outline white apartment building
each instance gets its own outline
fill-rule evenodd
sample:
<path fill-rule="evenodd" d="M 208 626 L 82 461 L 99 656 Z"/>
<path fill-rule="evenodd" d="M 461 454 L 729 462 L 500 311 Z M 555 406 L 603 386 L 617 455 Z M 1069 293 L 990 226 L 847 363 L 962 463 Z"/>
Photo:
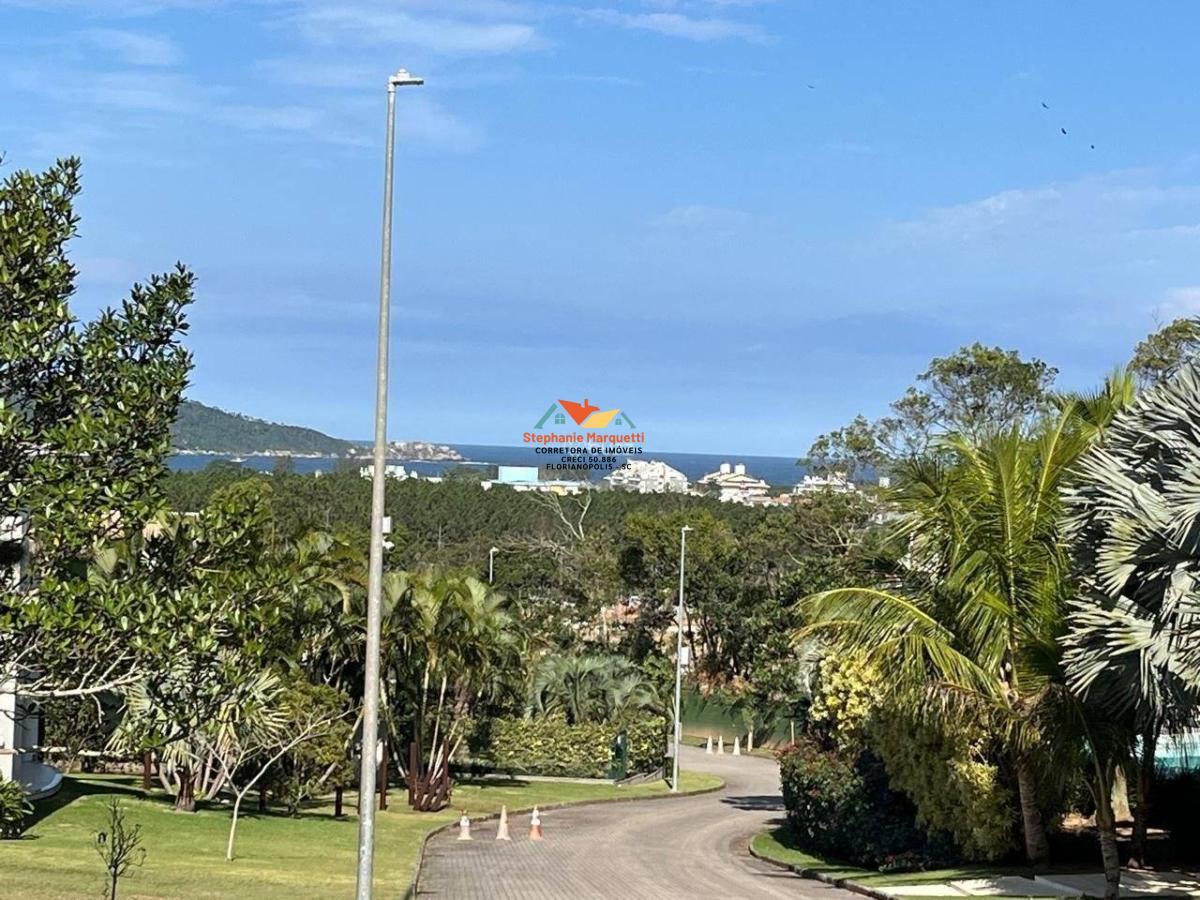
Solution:
<path fill-rule="evenodd" d="M 385 464 L 384 471 L 385 477 L 400 481 L 413 480 L 421 480 L 436 483 L 443 481 L 440 476 L 422 476 L 417 471 L 408 471 L 404 465 L 396 464 Z M 374 464 L 370 463 L 359 468 L 360 476 L 365 479 L 372 479 L 374 475 Z M 319 470 L 316 474 L 320 474 Z"/>
<path fill-rule="evenodd" d="M 615 470 L 609 474 L 604 479 L 611 487 L 644 494 L 649 493 L 686 492 L 690 483 L 683 473 L 661 461 L 628 460 L 623 467 Z"/>
<path fill-rule="evenodd" d="M 858 487 L 841 472 L 832 472 L 826 475 L 805 475 L 802 481 L 795 485 L 792 492 L 795 495 L 800 495 L 826 491 L 845 494 L 858 492 Z"/>
<path fill-rule="evenodd" d="M 763 480 L 747 474 L 745 465 L 741 463 L 736 464 L 722 463 L 717 471 L 705 475 L 696 483 L 703 493 L 705 488 L 715 493 L 719 501 L 739 503 L 745 505 L 755 505 L 762 502 L 769 495 L 770 485 Z"/>

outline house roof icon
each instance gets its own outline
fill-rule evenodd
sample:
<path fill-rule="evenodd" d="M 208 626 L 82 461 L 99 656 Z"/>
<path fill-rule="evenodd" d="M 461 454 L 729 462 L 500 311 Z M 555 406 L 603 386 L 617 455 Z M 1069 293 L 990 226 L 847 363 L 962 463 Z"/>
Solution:
<path fill-rule="evenodd" d="M 620 416 L 624 416 L 624 422 L 631 427 L 637 427 L 621 409 L 602 410 L 586 398 L 581 402 L 560 399 L 553 403 L 534 426 L 540 429 L 561 409 L 578 426 L 588 428 L 606 428 Z"/>

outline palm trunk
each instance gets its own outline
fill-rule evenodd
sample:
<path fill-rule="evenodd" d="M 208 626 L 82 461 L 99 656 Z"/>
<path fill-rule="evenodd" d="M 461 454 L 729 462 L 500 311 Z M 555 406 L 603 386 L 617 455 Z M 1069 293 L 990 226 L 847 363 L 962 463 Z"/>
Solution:
<path fill-rule="evenodd" d="M 195 812 L 195 793 L 194 776 L 189 765 L 179 768 L 179 783 L 174 805 L 175 811 L 190 812 Z"/>
<path fill-rule="evenodd" d="M 1100 841 L 1105 880 L 1104 900 L 1120 900 L 1120 863 L 1117 840 L 1115 817 L 1109 791 L 1099 791 L 1097 795 L 1097 805 L 1096 818 Z"/>
<path fill-rule="evenodd" d="M 1147 855 L 1148 821 L 1150 810 L 1152 785 L 1155 763 L 1155 752 L 1158 734 L 1158 728 L 1151 726 L 1145 729 L 1142 734 L 1142 754 L 1139 762 L 1135 795 L 1136 803 L 1133 813 L 1132 843 L 1130 867 L 1145 867 L 1148 863 Z"/>
<path fill-rule="evenodd" d="M 1023 755 L 1019 755 L 1015 762 L 1026 856 L 1030 864 L 1036 867 L 1045 865 L 1049 859 L 1049 845 L 1044 820 L 1037 801 L 1036 778 L 1029 759 Z"/>

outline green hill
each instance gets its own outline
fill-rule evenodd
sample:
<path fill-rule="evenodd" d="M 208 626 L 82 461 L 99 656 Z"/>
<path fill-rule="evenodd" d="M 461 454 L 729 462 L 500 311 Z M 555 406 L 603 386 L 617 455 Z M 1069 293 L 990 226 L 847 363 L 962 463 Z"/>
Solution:
<path fill-rule="evenodd" d="M 350 442 L 334 438 L 313 429 L 275 423 L 228 412 L 193 401 L 184 400 L 181 405 L 178 416 L 172 430 L 172 447 L 180 451 L 205 451 L 223 453 L 248 454 L 275 451 L 293 454 L 347 455 L 354 446 Z"/>

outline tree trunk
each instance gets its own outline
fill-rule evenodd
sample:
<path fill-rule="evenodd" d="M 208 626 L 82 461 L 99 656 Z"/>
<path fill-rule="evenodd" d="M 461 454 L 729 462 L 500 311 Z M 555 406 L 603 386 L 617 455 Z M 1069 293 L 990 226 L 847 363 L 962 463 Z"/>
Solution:
<path fill-rule="evenodd" d="M 182 767 L 179 771 L 179 785 L 176 795 L 174 807 L 176 811 L 189 812 L 195 812 L 195 798 L 193 776 L 190 767 Z"/>
<path fill-rule="evenodd" d="M 1024 756 L 1018 756 L 1015 762 L 1026 856 L 1030 864 L 1036 867 L 1045 865 L 1049 859 L 1049 845 L 1043 817 L 1037 801 L 1036 778 L 1028 758 Z"/>
<path fill-rule="evenodd" d="M 1148 827 L 1155 762 L 1155 753 L 1158 734 L 1158 728 L 1150 727 L 1142 732 L 1142 752 L 1138 768 L 1138 776 L 1135 793 L 1135 807 L 1133 811 L 1133 823 L 1130 868 L 1138 868 L 1148 866 Z"/>
<path fill-rule="evenodd" d="M 227 844 L 227 850 L 226 857 L 227 861 L 233 861 L 234 844 L 241 802 L 246 793 L 240 792 L 236 794 L 232 814 L 231 824 Z"/>
<path fill-rule="evenodd" d="M 1115 818 L 1109 793 L 1100 790 L 1098 797 L 1096 820 L 1099 833 L 1105 880 L 1105 889 L 1104 900 L 1120 900 L 1120 862 L 1118 849 Z"/>

